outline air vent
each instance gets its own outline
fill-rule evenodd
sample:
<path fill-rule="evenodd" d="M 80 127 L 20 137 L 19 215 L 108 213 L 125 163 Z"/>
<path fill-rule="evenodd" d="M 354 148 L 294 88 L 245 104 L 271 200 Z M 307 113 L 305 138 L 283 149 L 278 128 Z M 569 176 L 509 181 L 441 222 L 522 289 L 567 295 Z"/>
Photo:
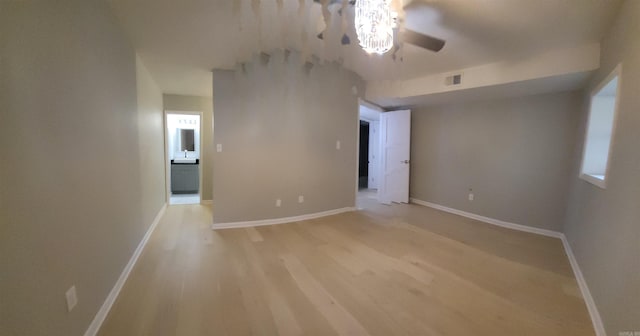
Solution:
<path fill-rule="evenodd" d="M 448 86 L 458 85 L 462 84 L 462 74 L 460 73 L 461 74 L 456 74 L 449 76 L 448 75 L 445 79 L 445 85 Z"/>

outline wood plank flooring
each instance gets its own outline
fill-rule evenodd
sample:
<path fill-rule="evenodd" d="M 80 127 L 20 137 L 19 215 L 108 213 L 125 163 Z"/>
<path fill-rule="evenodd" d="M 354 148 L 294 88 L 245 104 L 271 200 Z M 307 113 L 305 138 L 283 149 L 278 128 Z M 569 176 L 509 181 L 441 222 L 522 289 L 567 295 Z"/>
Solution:
<path fill-rule="evenodd" d="M 100 331 L 99 335 L 360 335 L 581 335 L 594 335 L 589 316 L 560 240 L 501 228 L 417 205 L 379 205 L 366 197 L 358 201 L 365 210 L 296 223 L 250 228 L 210 231 L 211 207 L 199 205 L 176 205 L 168 208 Z"/>

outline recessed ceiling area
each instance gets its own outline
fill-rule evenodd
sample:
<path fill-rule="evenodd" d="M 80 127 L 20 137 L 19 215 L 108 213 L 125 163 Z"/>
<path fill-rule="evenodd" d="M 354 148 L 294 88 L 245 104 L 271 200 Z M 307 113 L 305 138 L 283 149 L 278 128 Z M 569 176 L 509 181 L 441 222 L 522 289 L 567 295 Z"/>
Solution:
<path fill-rule="evenodd" d="M 345 11 L 343 16 L 337 14 L 338 5 L 330 6 L 331 16 L 323 41 L 315 37 L 323 24 L 321 5 L 310 0 L 251 1 L 203 0 L 186 0 L 177 2 L 170 0 L 111 0 L 111 5 L 131 38 L 137 51 L 164 93 L 211 96 L 211 70 L 216 68 L 229 69 L 249 59 L 255 54 L 281 48 L 296 49 L 309 56 L 315 56 L 324 61 L 335 61 L 356 72 L 365 80 L 400 80 L 501 61 L 514 61 L 554 49 L 578 46 L 599 41 L 620 4 L 619 0 L 605 1 L 562 0 L 556 1 L 508 0 L 479 1 L 475 0 L 418 0 L 402 3 L 407 8 L 403 14 L 406 27 L 445 40 L 447 45 L 439 52 L 435 53 L 410 45 L 404 45 L 399 52 L 402 57 L 394 61 L 389 53 L 382 56 L 365 54 L 358 45 L 353 28 L 353 9 Z M 352 44 L 345 46 L 339 44 L 343 30 L 351 36 Z"/>
<path fill-rule="evenodd" d="M 584 86 L 588 81 L 591 72 L 575 73 L 503 84 L 465 89 L 421 95 L 403 98 L 382 98 L 375 101 L 375 103 L 387 109 L 398 109 L 419 106 L 423 107 L 427 106 L 442 105 L 453 102 L 458 103 L 485 101 L 489 100 L 543 94 L 555 92 L 562 92 L 576 90 Z"/>

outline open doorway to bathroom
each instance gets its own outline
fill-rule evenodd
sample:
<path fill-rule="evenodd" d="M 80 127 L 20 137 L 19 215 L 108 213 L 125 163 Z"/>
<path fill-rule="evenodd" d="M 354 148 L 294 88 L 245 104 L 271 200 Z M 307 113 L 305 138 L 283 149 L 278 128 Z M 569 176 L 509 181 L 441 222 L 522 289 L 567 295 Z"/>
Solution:
<path fill-rule="evenodd" d="M 165 139 L 166 155 L 166 171 L 168 203 L 172 205 L 177 204 L 199 204 L 201 201 L 201 147 L 202 131 L 201 122 L 202 112 L 166 111 L 165 113 L 166 135 Z"/>

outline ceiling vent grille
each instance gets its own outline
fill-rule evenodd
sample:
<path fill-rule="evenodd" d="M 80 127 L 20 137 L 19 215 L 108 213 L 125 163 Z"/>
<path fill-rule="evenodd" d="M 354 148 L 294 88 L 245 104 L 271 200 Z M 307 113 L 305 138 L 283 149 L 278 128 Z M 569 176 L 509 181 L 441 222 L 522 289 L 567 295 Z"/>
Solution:
<path fill-rule="evenodd" d="M 454 74 L 446 77 L 445 80 L 445 85 L 448 86 L 461 85 L 462 83 L 462 73 L 458 73 L 460 74 Z"/>

